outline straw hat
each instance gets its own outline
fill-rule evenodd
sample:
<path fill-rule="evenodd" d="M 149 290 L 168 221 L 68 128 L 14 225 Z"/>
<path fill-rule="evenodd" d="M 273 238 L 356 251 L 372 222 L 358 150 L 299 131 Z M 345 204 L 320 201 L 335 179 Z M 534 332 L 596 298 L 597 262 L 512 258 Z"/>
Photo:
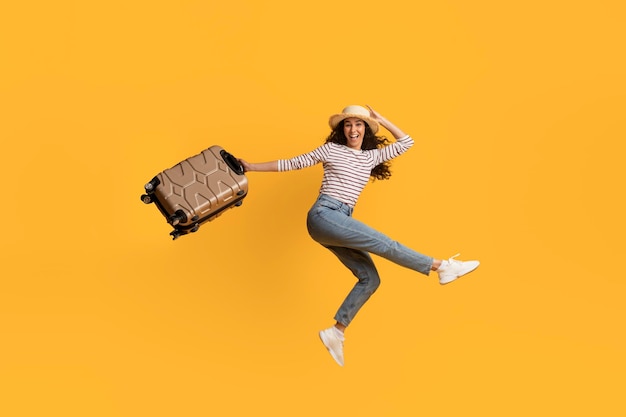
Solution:
<path fill-rule="evenodd" d="M 361 106 L 357 105 L 350 105 L 343 109 L 342 113 L 333 115 L 329 119 L 329 126 L 333 129 L 343 120 L 349 118 L 358 118 L 364 121 L 368 124 L 374 134 L 379 130 L 379 124 L 375 120 L 370 117 L 370 112 L 365 108 Z"/>

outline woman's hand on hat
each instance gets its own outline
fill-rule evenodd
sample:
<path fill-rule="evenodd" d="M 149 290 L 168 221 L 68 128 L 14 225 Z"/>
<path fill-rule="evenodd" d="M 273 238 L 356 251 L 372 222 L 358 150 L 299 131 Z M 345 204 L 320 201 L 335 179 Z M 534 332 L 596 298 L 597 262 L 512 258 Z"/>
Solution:
<path fill-rule="evenodd" d="M 370 112 L 370 117 L 382 125 L 386 119 L 382 116 L 368 105 L 366 105 Z"/>
<path fill-rule="evenodd" d="M 380 124 L 382 126 L 388 130 L 393 135 L 396 140 L 405 136 L 406 136 L 406 133 L 389 121 L 382 116 L 368 105 L 367 106 L 370 112 L 370 117 Z"/>

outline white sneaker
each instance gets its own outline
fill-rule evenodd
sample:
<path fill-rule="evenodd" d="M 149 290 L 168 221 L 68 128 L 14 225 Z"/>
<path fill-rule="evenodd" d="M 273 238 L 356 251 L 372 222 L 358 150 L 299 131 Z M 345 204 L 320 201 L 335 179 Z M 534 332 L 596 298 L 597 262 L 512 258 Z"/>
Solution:
<path fill-rule="evenodd" d="M 344 366 L 343 349 L 343 344 L 344 338 L 342 332 L 333 326 L 333 327 L 320 331 L 319 335 L 322 342 L 330 353 L 333 358 L 340 366 Z"/>
<path fill-rule="evenodd" d="M 479 266 L 480 262 L 475 260 L 469 261 L 459 261 L 452 259 L 460 255 L 456 254 L 448 260 L 444 260 L 441 265 L 437 270 L 439 277 L 440 284 L 443 285 L 447 284 L 466 274 L 471 272 Z"/>

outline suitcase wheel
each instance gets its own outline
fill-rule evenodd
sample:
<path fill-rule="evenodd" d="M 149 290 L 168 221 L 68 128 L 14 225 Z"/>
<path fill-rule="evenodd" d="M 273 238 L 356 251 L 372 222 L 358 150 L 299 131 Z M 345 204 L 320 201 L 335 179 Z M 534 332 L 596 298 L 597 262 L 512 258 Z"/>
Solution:
<path fill-rule="evenodd" d="M 173 226 L 175 226 L 182 222 L 184 222 L 183 223 L 187 221 L 187 215 L 183 212 L 185 211 L 178 209 L 175 213 L 168 217 L 168 222 Z"/>
<path fill-rule="evenodd" d="M 146 184 L 145 183 L 144 189 L 149 193 L 153 192 L 160 183 L 160 181 L 156 177 L 151 180 L 151 181 Z"/>
<path fill-rule="evenodd" d="M 199 226 L 200 225 L 196 224 L 189 230 L 191 232 L 189 233 L 194 233 L 198 231 L 199 230 Z"/>
<path fill-rule="evenodd" d="M 181 232 L 177 230 L 175 230 L 170 233 L 171 237 L 172 235 L 172 240 L 175 240 L 181 236 Z"/>
<path fill-rule="evenodd" d="M 141 199 L 143 203 L 148 204 L 152 203 L 153 201 L 151 196 L 147 194 L 145 194 L 141 196 Z"/>
<path fill-rule="evenodd" d="M 233 205 L 237 207 L 238 207 L 242 205 L 243 204 L 243 200 L 242 200 L 238 201 L 238 202 Z"/>

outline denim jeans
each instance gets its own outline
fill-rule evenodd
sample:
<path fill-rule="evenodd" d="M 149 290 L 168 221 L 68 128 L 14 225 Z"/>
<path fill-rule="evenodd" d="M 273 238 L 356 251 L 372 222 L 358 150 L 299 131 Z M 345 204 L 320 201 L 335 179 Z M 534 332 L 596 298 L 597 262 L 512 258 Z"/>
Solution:
<path fill-rule="evenodd" d="M 380 285 L 380 278 L 370 253 L 387 259 L 397 264 L 424 274 L 428 276 L 433 262 L 433 258 L 419 253 L 395 241 L 352 217 L 353 207 L 327 195 L 321 194 L 308 212 L 307 221 L 308 232 L 312 238 L 335 254 L 339 259 L 356 277 L 358 281 L 348 295 L 335 315 L 335 320 L 347 327 L 360 309 Z"/>

